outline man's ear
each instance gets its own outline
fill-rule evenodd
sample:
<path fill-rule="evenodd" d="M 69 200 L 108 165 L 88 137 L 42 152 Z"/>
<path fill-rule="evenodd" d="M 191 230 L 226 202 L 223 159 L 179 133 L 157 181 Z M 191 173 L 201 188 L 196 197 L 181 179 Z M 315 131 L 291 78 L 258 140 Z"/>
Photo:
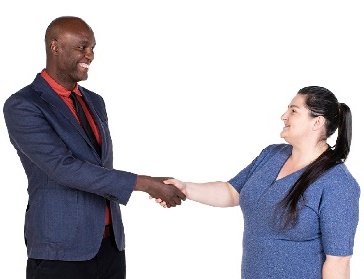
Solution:
<path fill-rule="evenodd" d="M 313 129 L 315 131 L 322 129 L 324 127 L 326 120 L 323 116 L 317 116 L 316 118 L 315 116 L 315 120 L 314 124 Z"/>
<path fill-rule="evenodd" d="M 52 41 L 51 39 L 50 47 L 49 45 L 51 51 L 56 55 L 58 54 L 58 41 L 54 39 Z"/>

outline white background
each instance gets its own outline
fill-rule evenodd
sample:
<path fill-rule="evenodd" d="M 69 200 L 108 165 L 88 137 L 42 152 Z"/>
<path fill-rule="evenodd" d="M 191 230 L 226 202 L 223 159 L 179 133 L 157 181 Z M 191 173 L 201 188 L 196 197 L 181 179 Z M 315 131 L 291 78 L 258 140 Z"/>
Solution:
<path fill-rule="evenodd" d="M 188 181 L 201 182 L 230 179 L 249 163 L 268 144 L 282 142 L 279 135 L 283 125 L 279 118 L 300 87 L 318 85 L 326 87 L 335 93 L 340 102 L 345 102 L 351 107 L 353 115 L 353 135 L 352 148 L 347 165 L 360 184 L 364 186 L 363 157 L 363 84 L 364 47 L 363 40 L 364 16 L 358 1 L 232 1 L 198 0 L 68 1 L 12 1 L 2 2 L 0 9 L 1 103 L 11 94 L 33 81 L 35 75 L 45 67 L 44 32 L 51 20 L 61 15 L 73 15 L 83 17 L 94 30 L 97 42 L 94 61 L 90 67 L 89 79 L 80 84 L 104 96 L 106 102 L 114 145 L 115 168 L 154 176 L 171 176 Z M 134 192 L 127 206 L 121 205 L 126 231 L 127 278 L 131 279 L 144 278 L 240 278 L 241 242 L 243 231 L 243 217 L 239 207 L 225 209 L 209 207 L 188 201 L 178 208 L 162 209 L 144 193 Z M 23 239 L 24 214 L 27 202 L 27 180 L 15 151 L 9 142 L 3 116 L 0 123 L 2 152 L 1 169 L 1 207 L 0 278 L 25 278 L 26 250 Z M 363 236 L 364 230 L 362 219 L 358 227 L 351 267 L 351 279 L 362 278 L 364 250 Z"/>

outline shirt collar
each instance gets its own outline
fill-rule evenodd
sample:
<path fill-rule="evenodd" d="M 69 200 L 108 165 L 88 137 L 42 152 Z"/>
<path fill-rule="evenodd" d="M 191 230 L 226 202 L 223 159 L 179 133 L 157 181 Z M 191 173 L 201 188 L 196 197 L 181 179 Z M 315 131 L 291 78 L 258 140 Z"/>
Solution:
<path fill-rule="evenodd" d="M 72 93 L 54 80 L 46 71 L 46 69 L 43 69 L 40 74 L 57 94 L 61 96 L 68 97 Z M 72 91 L 73 93 L 74 91 L 77 95 L 82 96 L 82 95 L 78 87 L 78 85 L 77 83 L 75 87 Z"/>

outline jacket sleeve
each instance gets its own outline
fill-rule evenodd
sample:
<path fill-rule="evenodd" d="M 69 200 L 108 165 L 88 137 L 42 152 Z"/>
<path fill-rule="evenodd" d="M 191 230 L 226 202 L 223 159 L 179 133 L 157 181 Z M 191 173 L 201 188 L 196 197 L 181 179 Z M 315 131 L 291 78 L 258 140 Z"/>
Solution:
<path fill-rule="evenodd" d="M 127 204 L 134 187 L 136 179 L 136 174 L 124 171 L 107 168 L 99 165 L 91 160 L 91 155 L 89 151 L 82 152 L 82 144 L 77 151 L 76 145 L 72 146 L 73 151 L 66 142 L 77 142 L 78 138 L 72 139 L 78 134 L 74 132 L 68 133 L 68 129 L 74 129 L 70 123 L 66 128 L 63 124 L 56 128 L 56 121 L 52 121 L 54 110 L 49 110 L 49 104 L 45 105 L 39 102 L 20 94 L 14 94 L 5 102 L 3 110 L 6 124 L 11 142 L 17 151 L 29 179 L 30 176 L 43 176 L 49 178 L 59 185 L 93 193 L 122 204 Z M 79 154 L 86 154 L 82 159 Z"/>

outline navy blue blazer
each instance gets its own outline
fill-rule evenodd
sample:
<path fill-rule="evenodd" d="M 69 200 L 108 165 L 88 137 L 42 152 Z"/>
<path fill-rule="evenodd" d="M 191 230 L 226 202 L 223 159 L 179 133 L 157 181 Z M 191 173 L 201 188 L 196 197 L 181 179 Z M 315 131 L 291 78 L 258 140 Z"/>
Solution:
<path fill-rule="evenodd" d="M 90 259 L 95 256 L 101 244 L 104 229 L 106 200 L 110 200 L 112 220 L 117 245 L 120 251 L 125 248 L 124 231 L 119 204 L 126 204 L 131 196 L 136 180 L 136 174 L 113 169 L 113 155 L 112 142 L 108 126 L 108 120 L 104 102 L 101 96 L 80 86 L 79 87 L 84 99 L 91 111 L 101 134 L 102 142 L 102 154 L 100 158 L 73 114 L 64 102 L 38 73 L 33 82 L 8 98 L 5 103 L 3 110 L 6 124 L 11 142 L 15 148 L 23 166 L 28 179 L 28 188 L 29 202 L 25 217 L 25 235 L 28 257 L 40 259 L 76 261 Z"/>

